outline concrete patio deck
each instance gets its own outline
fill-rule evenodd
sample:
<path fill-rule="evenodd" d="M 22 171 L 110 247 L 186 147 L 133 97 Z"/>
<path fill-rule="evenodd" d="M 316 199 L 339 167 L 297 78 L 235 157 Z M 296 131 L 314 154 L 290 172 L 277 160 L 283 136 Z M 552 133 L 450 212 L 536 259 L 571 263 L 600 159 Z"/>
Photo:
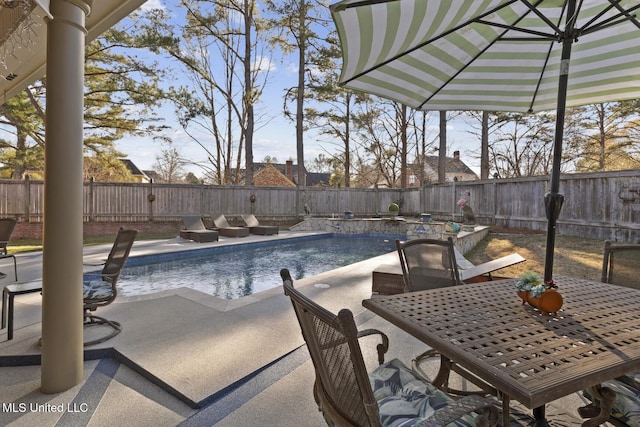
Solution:
<path fill-rule="evenodd" d="M 102 426 L 125 425 L 148 426 L 320 426 L 325 425 L 312 397 L 313 369 L 289 301 L 278 288 L 236 300 L 226 301 L 188 289 L 138 297 L 119 297 L 115 303 L 101 310 L 101 315 L 122 322 L 123 332 L 105 343 L 87 349 L 84 379 L 79 385 L 63 393 L 52 395 L 40 393 L 39 339 L 40 335 L 41 298 L 38 293 L 16 297 L 14 340 L 6 341 L 6 330 L 0 330 L 0 425 L 23 426 Z M 424 350 L 423 344 L 364 309 L 360 301 L 371 296 L 371 272 L 379 265 L 396 261 L 397 254 L 391 253 L 298 281 L 295 286 L 333 312 L 346 307 L 353 311 L 360 328 L 379 328 L 390 336 L 391 348 L 387 358 L 397 357 L 408 363 L 412 357 Z M 240 239 L 224 238 L 214 243 L 193 243 L 179 239 L 135 242 L 131 256 L 269 239 L 276 239 L 310 234 L 306 232 L 281 232 L 280 236 L 252 236 Z M 584 400 L 576 394 L 552 403 L 547 412 L 568 415 L 559 425 L 579 425 L 579 418 L 571 418 Z M 19 281 L 36 280 L 41 274 L 40 253 L 18 255 Z M 110 244 L 85 248 L 85 262 L 94 263 L 106 257 Z M 363 343 L 366 360 L 375 363 L 374 347 Z"/>

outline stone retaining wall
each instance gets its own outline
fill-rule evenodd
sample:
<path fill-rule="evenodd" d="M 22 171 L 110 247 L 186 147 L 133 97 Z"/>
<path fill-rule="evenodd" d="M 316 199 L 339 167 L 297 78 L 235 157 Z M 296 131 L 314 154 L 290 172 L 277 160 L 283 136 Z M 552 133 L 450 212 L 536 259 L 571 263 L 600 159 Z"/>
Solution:
<path fill-rule="evenodd" d="M 439 239 L 453 238 L 455 246 L 464 254 L 477 245 L 489 232 L 489 226 L 464 226 L 462 231 L 455 233 L 445 232 L 445 222 L 430 221 L 426 222 L 414 220 L 398 220 L 390 218 L 357 218 L 353 219 L 335 218 L 306 217 L 304 221 L 292 226 L 290 230 L 303 231 L 325 231 L 340 234 L 383 234 L 407 236 L 408 239 L 422 238 Z"/>

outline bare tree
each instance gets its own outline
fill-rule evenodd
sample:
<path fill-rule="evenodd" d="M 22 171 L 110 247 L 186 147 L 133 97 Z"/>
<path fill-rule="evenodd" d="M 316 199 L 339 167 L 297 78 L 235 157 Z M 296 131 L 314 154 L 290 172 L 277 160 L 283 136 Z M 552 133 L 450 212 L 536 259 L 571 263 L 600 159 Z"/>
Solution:
<path fill-rule="evenodd" d="M 196 163 L 204 169 L 209 180 L 217 184 L 238 183 L 244 180 L 246 185 L 251 185 L 253 178 L 253 137 L 255 126 L 254 108 L 259 100 L 268 78 L 270 57 L 267 44 L 263 38 L 263 28 L 254 0 L 180 0 L 180 6 L 186 15 L 184 25 L 173 24 L 163 10 L 153 10 L 147 16 L 150 23 L 146 28 L 147 34 L 155 43 L 157 52 L 163 52 L 178 61 L 191 83 L 175 89 L 172 96 L 180 124 L 190 137 L 204 150 L 205 160 Z"/>
<path fill-rule="evenodd" d="M 183 182 L 185 175 L 185 171 L 184 167 L 185 163 L 178 149 L 169 144 L 161 150 L 160 154 L 156 155 L 155 163 L 152 166 L 153 170 L 157 173 L 162 181 L 168 183 L 172 183 Z"/>

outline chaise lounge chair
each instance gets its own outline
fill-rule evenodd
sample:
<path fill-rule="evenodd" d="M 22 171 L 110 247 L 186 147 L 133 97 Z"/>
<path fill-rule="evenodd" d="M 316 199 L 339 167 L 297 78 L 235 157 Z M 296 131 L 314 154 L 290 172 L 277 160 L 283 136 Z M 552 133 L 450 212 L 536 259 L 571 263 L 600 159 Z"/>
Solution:
<path fill-rule="evenodd" d="M 460 250 L 454 246 L 455 257 L 459 272 L 460 279 L 466 283 L 488 280 L 493 280 L 491 273 L 498 270 L 526 261 L 526 259 L 519 254 L 515 253 L 492 260 L 481 264 L 475 265 L 466 259 Z"/>
<path fill-rule="evenodd" d="M 204 224 L 201 217 L 197 216 L 184 216 L 182 217 L 184 229 L 180 231 L 180 237 L 184 239 L 191 240 L 197 242 L 213 242 L 219 240 L 219 233 L 214 230 L 207 229 Z"/>
<path fill-rule="evenodd" d="M 279 230 L 277 226 L 267 225 L 261 225 L 257 219 L 253 214 L 242 214 L 242 218 L 248 228 L 251 234 L 262 235 L 274 235 L 279 233 Z"/>
<path fill-rule="evenodd" d="M 244 227 L 240 227 L 230 226 L 223 214 L 213 217 L 213 221 L 215 225 L 216 229 L 220 235 L 228 237 L 245 237 L 249 235 L 249 228 Z"/>

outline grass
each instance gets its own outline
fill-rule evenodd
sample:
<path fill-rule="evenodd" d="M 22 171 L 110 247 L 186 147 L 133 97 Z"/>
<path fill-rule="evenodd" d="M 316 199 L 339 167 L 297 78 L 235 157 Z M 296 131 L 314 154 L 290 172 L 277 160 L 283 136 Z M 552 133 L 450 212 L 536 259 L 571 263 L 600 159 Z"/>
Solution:
<path fill-rule="evenodd" d="M 491 233 L 474 248 L 465 256 L 472 262 L 476 264 L 516 252 L 523 256 L 527 261 L 499 271 L 499 276 L 516 277 L 528 270 L 542 275 L 544 271 L 544 264 L 546 245 L 546 234 L 497 234 Z M 553 275 L 563 275 L 593 280 L 599 280 L 601 275 L 604 241 L 579 237 L 557 235 L 555 245 Z"/>

